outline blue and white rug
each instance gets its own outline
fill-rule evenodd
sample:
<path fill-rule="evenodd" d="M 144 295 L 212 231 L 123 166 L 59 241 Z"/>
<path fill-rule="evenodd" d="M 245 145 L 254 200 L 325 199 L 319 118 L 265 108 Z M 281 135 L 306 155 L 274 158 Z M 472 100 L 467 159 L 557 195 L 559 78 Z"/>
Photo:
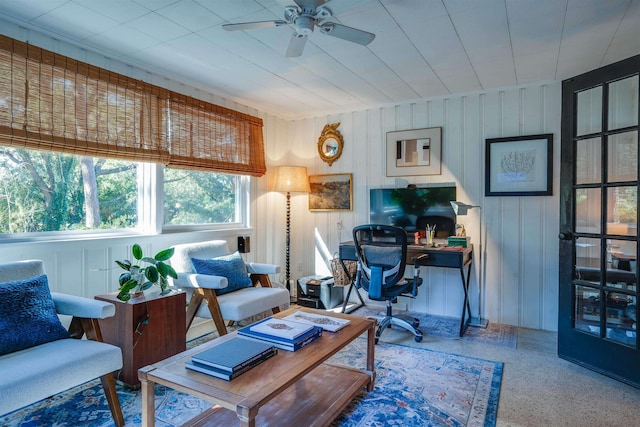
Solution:
<path fill-rule="evenodd" d="M 495 426 L 502 374 L 502 363 L 400 345 L 381 343 L 375 349 L 377 378 L 374 392 L 359 395 L 332 425 L 345 427 L 384 426 Z M 95 380 L 22 409 L 0 417 L 0 426 L 7 427 L 98 427 L 114 425 L 99 381 Z M 168 388 L 156 385 L 156 427 L 174 427 L 182 424 L 211 406 L 208 402 Z M 118 387 L 118 393 L 127 426 L 141 426 L 141 392 Z M 358 339 L 332 358 L 331 362 L 357 367 L 366 367 L 366 339 Z"/>
<path fill-rule="evenodd" d="M 425 337 L 434 337 L 448 339 L 459 340 L 511 348 L 516 348 L 517 344 L 517 328 L 513 326 L 494 322 L 490 322 L 486 328 L 468 327 L 462 337 L 459 336 L 460 322 L 460 317 L 441 316 L 411 312 L 394 312 L 394 314 L 403 314 L 418 318 L 420 325 L 420 329 L 423 333 Z M 363 306 L 352 312 L 351 314 L 363 316 L 373 316 L 384 315 L 384 308 L 369 306 Z M 382 334 L 381 340 L 385 340 L 385 334 Z"/>

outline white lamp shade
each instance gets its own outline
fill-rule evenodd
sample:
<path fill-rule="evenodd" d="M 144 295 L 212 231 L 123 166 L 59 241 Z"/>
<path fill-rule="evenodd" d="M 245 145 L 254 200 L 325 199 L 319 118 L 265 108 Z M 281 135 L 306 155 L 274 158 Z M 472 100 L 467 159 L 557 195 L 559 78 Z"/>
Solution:
<path fill-rule="evenodd" d="M 276 171 L 275 179 L 273 183 L 272 191 L 287 192 L 309 192 L 310 190 L 309 182 L 306 167 L 296 166 L 279 166 Z"/>
<path fill-rule="evenodd" d="M 456 201 L 450 201 L 450 203 L 456 215 L 459 215 L 463 216 L 467 215 L 468 210 L 474 208 L 480 208 L 480 206 L 476 205 L 471 205 Z"/>

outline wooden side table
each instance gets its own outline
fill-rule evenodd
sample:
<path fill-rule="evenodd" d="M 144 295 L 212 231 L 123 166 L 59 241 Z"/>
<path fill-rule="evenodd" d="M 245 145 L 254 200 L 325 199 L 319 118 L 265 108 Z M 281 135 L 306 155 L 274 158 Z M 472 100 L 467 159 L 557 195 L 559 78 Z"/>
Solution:
<path fill-rule="evenodd" d="M 116 376 L 117 380 L 132 388 L 139 388 L 138 369 L 145 366 L 152 364 L 186 350 L 186 296 L 185 292 L 175 292 L 166 296 L 138 297 L 132 297 L 130 301 L 124 303 L 118 299 L 116 293 L 97 295 L 95 299 L 113 303 L 117 310 L 113 317 L 99 320 L 104 342 L 112 344 L 121 348 L 123 357 L 123 368 Z"/>

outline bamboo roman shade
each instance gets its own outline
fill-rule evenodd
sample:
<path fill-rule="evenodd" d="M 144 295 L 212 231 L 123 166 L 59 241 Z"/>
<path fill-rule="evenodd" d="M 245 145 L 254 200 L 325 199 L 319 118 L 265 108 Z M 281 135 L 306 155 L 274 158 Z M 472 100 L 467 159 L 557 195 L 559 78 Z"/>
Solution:
<path fill-rule="evenodd" d="M 118 159 L 161 163 L 171 167 L 262 176 L 266 171 L 261 119 L 211 104 L 53 53 L 0 35 L 0 144 L 15 147 Z"/>
<path fill-rule="evenodd" d="M 257 118 L 171 92 L 166 116 L 163 121 L 170 145 L 170 158 L 168 166 L 173 167 L 196 169 L 212 169 L 227 173 L 235 173 L 262 176 L 266 171 L 262 133 L 262 120 Z"/>

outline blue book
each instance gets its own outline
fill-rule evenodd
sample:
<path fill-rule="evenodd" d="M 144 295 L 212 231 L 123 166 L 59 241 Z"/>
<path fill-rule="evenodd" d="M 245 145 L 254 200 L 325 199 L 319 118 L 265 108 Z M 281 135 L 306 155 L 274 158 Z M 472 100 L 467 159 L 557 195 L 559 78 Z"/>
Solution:
<path fill-rule="evenodd" d="M 273 348 L 273 351 L 264 355 L 259 359 L 255 360 L 250 364 L 246 365 L 242 368 L 234 372 L 219 369 L 193 361 L 189 362 L 190 361 L 185 362 L 185 368 L 209 375 L 228 381 L 248 371 L 260 363 L 277 354 L 277 350 Z"/>
<path fill-rule="evenodd" d="M 266 342 L 280 349 L 288 351 L 296 351 L 310 343 L 321 336 L 323 331 L 322 327 L 314 326 L 310 331 L 294 340 L 290 340 L 256 332 L 247 327 L 242 328 L 238 330 L 238 334 L 247 337 Z"/>
<path fill-rule="evenodd" d="M 262 360 L 262 356 L 276 351 L 273 345 L 263 342 L 262 343 L 240 337 L 235 337 L 227 341 L 221 343 L 201 352 L 192 355 L 192 362 L 208 366 L 231 373 L 237 372 L 257 360 Z"/>

